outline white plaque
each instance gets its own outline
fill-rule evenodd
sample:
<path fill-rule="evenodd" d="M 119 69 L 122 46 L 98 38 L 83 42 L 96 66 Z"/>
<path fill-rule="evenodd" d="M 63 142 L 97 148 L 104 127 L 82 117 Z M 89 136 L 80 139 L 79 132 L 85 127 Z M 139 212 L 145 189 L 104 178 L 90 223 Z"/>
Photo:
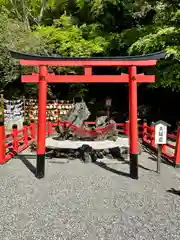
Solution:
<path fill-rule="evenodd" d="M 166 144 L 167 142 L 167 126 L 161 123 L 160 123 L 156 125 L 155 126 L 155 144 Z"/>

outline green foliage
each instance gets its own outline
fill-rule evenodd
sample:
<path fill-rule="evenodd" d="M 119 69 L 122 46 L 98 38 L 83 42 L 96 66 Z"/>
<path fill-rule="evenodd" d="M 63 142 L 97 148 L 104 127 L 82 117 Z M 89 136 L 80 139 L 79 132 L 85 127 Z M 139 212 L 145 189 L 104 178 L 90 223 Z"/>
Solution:
<path fill-rule="evenodd" d="M 90 56 L 95 55 L 100 53 L 102 54 L 108 43 L 103 37 L 99 36 L 95 36 L 95 30 L 91 25 L 90 37 L 86 36 L 86 40 L 83 35 L 85 34 L 86 30 L 85 26 L 84 24 L 82 28 L 77 26 L 72 23 L 71 17 L 68 17 L 64 15 L 58 20 L 55 20 L 53 25 L 51 26 L 44 26 L 40 27 L 36 34 L 45 40 L 48 46 L 47 52 L 48 50 L 49 54 L 55 54 L 63 56 L 82 56 L 80 57 L 86 56 Z M 91 36 L 94 35 L 94 37 Z"/>
<path fill-rule="evenodd" d="M 8 35 L 11 33 L 7 33 L 7 28 L 10 29 L 10 25 L 7 16 L 2 14 L 0 20 L 0 43 L 1 41 L 0 48 L 0 91 L 3 92 L 4 87 L 9 83 L 15 80 L 18 76 L 19 75 L 16 68 L 15 63 L 10 57 L 7 48 L 7 44 L 9 47 L 12 42 L 13 44 L 15 43 L 11 40 L 14 38 L 10 38 L 9 40 Z M 12 27 L 12 31 L 14 31 L 14 30 Z M 15 24 L 12 26 L 15 27 Z M 12 34 L 14 33 L 12 32 L 11 32 Z"/>
<path fill-rule="evenodd" d="M 33 32 L 29 31 L 29 30 L 23 23 L 18 21 L 19 20 L 13 20 L 9 18 L 7 14 L 2 12 L 1 14 L 0 23 L 0 43 L 1 41 L 0 50 L 0 91 L 3 92 L 4 88 L 9 84 L 13 82 L 18 78 L 20 77 L 21 73 L 21 69 L 18 63 L 10 57 L 10 55 L 8 49 L 11 49 L 19 51 L 28 52 L 40 53 L 42 52 L 44 48 L 42 39 L 41 39 Z"/>
<path fill-rule="evenodd" d="M 144 53 L 153 52 L 161 50 L 165 50 L 167 46 L 168 47 L 175 43 L 178 43 L 180 39 L 179 38 L 180 29 L 173 27 L 164 27 L 163 29 L 159 27 L 155 33 L 150 33 L 144 36 L 145 37 L 141 37 L 134 43 L 133 43 L 129 49 L 129 53 L 132 54 L 137 53 L 139 54 Z"/>
<path fill-rule="evenodd" d="M 168 87 L 176 90 L 180 90 L 180 69 L 179 65 L 180 55 L 180 19 L 179 0 L 171 0 L 143 0 L 139 1 L 127 0 L 94 0 L 90 1 L 84 0 L 74 0 L 70 1 L 66 0 L 0 0 L 0 11 L 1 15 L 0 24 L 0 80 L 1 90 L 10 83 L 12 83 L 21 76 L 22 69 L 10 58 L 7 48 L 25 52 L 44 54 L 48 55 L 75 56 L 117 55 L 140 54 L 149 53 L 162 50 L 166 51 L 166 59 L 159 62 L 156 70 L 157 78 L 156 83 L 151 87 Z M 88 85 L 78 84 L 71 84 L 69 88 L 71 96 L 77 96 L 84 97 L 88 89 Z M 59 73 L 73 74 L 82 73 L 82 68 L 62 68 L 53 69 Z M 37 89 L 33 89 L 30 93 L 35 93 Z"/>
<path fill-rule="evenodd" d="M 180 67 L 179 63 L 180 57 L 180 37 L 179 18 L 180 14 L 174 6 L 162 2 L 158 2 L 154 7 L 156 11 L 156 15 L 154 17 L 154 25 L 153 29 L 149 29 L 149 32 L 138 38 L 128 49 L 129 54 L 143 54 L 162 50 L 166 51 L 166 59 L 159 62 L 156 73 L 157 76 L 155 84 L 151 85 L 151 87 L 159 87 L 170 88 L 173 90 L 180 90 Z"/>

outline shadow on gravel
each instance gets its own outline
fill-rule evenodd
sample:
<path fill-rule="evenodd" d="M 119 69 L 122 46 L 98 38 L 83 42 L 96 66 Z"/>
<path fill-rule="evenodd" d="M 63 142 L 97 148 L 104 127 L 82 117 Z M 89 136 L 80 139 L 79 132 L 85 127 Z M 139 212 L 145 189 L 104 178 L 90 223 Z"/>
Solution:
<path fill-rule="evenodd" d="M 169 166 L 173 166 L 174 165 L 170 162 L 166 160 L 162 157 L 161 159 L 161 163 L 162 163 Z M 157 157 L 155 156 L 152 156 L 148 157 L 148 159 L 153 161 L 156 162 L 157 162 Z"/>
<path fill-rule="evenodd" d="M 35 175 L 36 173 L 36 167 L 27 159 L 35 159 L 38 157 L 35 155 L 30 155 L 26 154 L 24 155 L 20 154 L 22 155 L 18 155 L 15 157 L 21 160 L 21 161 L 29 170 L 31 172 Z M 61 159 L 60 159 L 57 161 L 52 159 L 51 155 L 46 154 L 46 159 L 48 159 L 50 163 L 63 164 L 70 162 L 68 161 L 61 161 Z"/>
<path fill-rule="evenodd" d="M 151 156 L 149 157 L 148 158 L 148 159 L 153 161 L 157 162 L 157 155 L 153 150 L 146 148 L 148 147 L 143 146 L 143 151 L 149 154 Z M 169 166 L 173 166 L 173 164 L 164 157 L 162 155 L 161 161 L 162 163 L 168 165 Z"/>
<path fill-rule="evenodd" d="M 70 162 L 70 160 L 62 161 L 60 161 L 62 160 L 57 158 L 57 160 L 53 159 L 54 160 L 50 160 L 47 162 L 54 164 L 66 164 Z"/>
<path fill-rule="evenodd" d="M 175 195 L 176 195 L 180 196 L 180 190 L 176 190 L 173 188 L 170 189 L 165 192 L 171 193 Z"/>
<path fill-rule="evenodd" d="M 105 164 L 104 163 L 94 162 L 93 161 L 94 164 L 104 169 L 116 174 L 119 175 L 127 177 L 130 177 L 130 174 L 125 172 L 119 171 L 112 168 L 111 168 Z"/>
<path fill-rule="evenodd" d="M 14 157 L 16 159 L 20 159 L 21 157 L 31 159 L 36 159 L 36 155 L 28 154 L 20 154 Z"/>
<path fill-rule="evenodd" d="M 147 168 L 139 164 L 138 163 L 138 167 L 144 170 L 152 172 L 157 172 L 155 170 Z M 129 166 L 129 161 L 123 160 L 122 164 L 128 164 Z"/>
<path fill-rule="evenodd" d="M 36 173 L 36 168 L 27 158 L 27 156 L 20 155 L 19 157 L 18 155 L 19 158 L 26 167 L 35 175 Z"/>

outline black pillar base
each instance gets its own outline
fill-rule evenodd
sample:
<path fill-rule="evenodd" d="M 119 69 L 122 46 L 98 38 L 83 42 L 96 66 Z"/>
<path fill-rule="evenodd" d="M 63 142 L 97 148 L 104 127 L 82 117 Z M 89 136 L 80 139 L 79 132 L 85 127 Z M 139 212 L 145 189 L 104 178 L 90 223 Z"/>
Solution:
<path fill-rule="evenodd" d="M 180 168 L 180 164 L 175 164 L 175 166 L 174 164 L 175 168 Z"/>
<path fill-rule="evenodd" d="M 44 178 L 45 172 L 45 154 L 39 154 L 41 155 L 37 155 L 36 171 L 36 175 L 35 173 L 36 178 L 40 179 L 43 178 Z"/>
<path fill-rule="evenodd" d="M 138 179 L 138 154 L 130 154 L 130 177 L 133 179 Z"/>

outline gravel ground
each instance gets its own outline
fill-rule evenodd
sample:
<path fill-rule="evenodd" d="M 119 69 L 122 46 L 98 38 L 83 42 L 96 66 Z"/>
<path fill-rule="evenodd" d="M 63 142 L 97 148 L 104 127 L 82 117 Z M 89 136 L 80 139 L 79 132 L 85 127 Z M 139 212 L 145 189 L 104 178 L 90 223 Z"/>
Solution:
<path fill-rule="evenodd" d="M 64 160 L 52 159 L 47 159 L 46 168 L 46 175 L 45 179 L 37 180 L 22 161 L 26 159 L 22 154 L 19 159 L 14 159 L 0 167 L 0 239 L 5 240 L 29 240 L 33 239 L 38 240 L 66 240 L 84 240 L 117 240 L 121 239 L 126 240 L 142 239 L 150 240 L 154 239 L 171 240 L 179 239 L 180 233 L 180 196 L 167 192 L 172 187 L 178 190 L 180 179 L 180 170 L 173 169 L 172 167 L 165 164 L 161 164 L 161 174 L 159 175 L 155 172 L 156 168 L 156 164 L 148 153 L 143 153 L 139 160 L 140 165 L 139 170 L 140 176 L 139 180 L 133 180 L 128 177 L 129 165 L 125 162 L 112 161 L 107 165 L 108 170 L 94 164 L 84 164 L 77 160 L 68 162 Z M 29 159 L 34 165 L 35 161 L 29 157 Z"/>

